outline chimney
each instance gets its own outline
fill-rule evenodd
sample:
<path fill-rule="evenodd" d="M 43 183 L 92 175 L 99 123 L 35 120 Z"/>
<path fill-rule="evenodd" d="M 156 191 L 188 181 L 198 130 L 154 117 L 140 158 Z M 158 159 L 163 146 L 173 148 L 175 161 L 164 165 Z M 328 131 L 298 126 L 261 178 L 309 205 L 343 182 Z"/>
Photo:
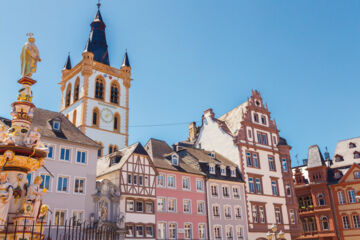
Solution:
<path fill-rule="evenodd" d="M 196 138 L 197 130 L 196 124 L 197 123 L 193 122 L 191 123 L 190 123 L 188 127 L 189 133 L 189 140 L 190 142 L 194 142 Z"/>

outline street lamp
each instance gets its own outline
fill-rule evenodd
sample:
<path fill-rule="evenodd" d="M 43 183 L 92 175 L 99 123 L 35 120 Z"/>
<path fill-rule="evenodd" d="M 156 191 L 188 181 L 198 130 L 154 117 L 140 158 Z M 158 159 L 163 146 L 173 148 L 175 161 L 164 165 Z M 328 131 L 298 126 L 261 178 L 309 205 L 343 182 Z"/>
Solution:
<path fill-rule="evenodd" d="M 266 235 L 267 239 L 270 240 L 280 240 L 285 239 L 285 234 L 281 229 L 277 234 L 277 227 L 274 223 L 271 227 L 271 232 L 269 231 Z"/>

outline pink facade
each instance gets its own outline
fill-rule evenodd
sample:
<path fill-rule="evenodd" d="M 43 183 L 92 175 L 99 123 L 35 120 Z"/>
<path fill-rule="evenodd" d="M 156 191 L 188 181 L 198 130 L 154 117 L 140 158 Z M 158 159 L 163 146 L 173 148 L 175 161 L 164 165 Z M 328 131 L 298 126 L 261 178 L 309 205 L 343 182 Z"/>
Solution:
<path fill-rule="evenodd" d="M 158 175 L 156 188 L 157 198 L 156 216 L 157 234 L 157 239 L 170 239 L 174 238 L 179 239 L 208 239 L 207 234 L 207 214 L 205 183 L 204 175 L 199 174 L 199 175 L 176 171 L 171 171 L 157 168 L 159 175 Z"/>

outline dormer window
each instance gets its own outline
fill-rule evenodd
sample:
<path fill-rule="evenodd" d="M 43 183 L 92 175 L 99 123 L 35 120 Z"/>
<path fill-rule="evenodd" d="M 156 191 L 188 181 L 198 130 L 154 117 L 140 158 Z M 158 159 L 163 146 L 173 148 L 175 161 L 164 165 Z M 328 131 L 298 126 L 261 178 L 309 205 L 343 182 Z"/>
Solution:
<path fill-rule="evenodd" d="M 236 173 L 235 168 L 232 168 L 230 169 L 231 177 L 236 177 Z"/>
<path fill-rule="evenodd" d="M 359 159 L 360 157 L 360 152 L 356 151 L 354 153 L 354 159 Z"/>
<path fill-rule="evenodd" d="M 178 162 L 179 160 L 177 155 L 175 154 L 173 154 L 171 160 L 172 161 L 172 165 L 177 166 L 178 166 Z"/>
<path fill-rule="evenodd" d="M 52 126 L 54 130 L 59 131 L 60 129 L 60 125 L 61 127 L 60 122 L 59 120 L 54 120 Z"/>
<path fill-rule="evenodd" d="M 209 156 L 211 156 L 211 158 L 215 159 L 215 152 L 211 152 L 210 154 L 209 152 Z"/>
<path fill-rule="evenodd" d="M 344 161 L 343 157 L 342 156 L 337 154 L 336 156 L 335 154 L 335 162 L 339 162 Z"/>
<path fill-rule="evenodd" d="M 209 170 L 210 174 L 215 174 L 215 165 L 211 164 L 210 166 L 209 164 Z"/>
<path fill-rule="evenodd" d="M 349 144 L 349 148 L 355 148 L 356 146 L 356 144 L 351 142 Z"/>
<path fill-rule="evenodd" d="M 221 174 L 222 176 L 226 176 L 226 167 L 225 166 L 221 166 L 220 168 Z"/>

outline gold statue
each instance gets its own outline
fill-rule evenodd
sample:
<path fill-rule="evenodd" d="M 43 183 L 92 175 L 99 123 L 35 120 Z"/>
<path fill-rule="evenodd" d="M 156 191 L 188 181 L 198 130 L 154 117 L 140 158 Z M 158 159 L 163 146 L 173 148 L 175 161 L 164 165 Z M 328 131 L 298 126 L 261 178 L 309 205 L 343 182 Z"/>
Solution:
<path fill-rule="evenodd" d="M 38 49 L 35 44 L 34 45 L 35 40 L 32 33 L 27 33 L 28 39 L 28 43 L 27 41 L 22 49 L 21 54 L 20 60 L 21 58 L 21 76 L 24 77 L 31 77 L 34 72 L 35 74 L 37 66 L 37 62 L 40 62 L 41 60 Z"/>

